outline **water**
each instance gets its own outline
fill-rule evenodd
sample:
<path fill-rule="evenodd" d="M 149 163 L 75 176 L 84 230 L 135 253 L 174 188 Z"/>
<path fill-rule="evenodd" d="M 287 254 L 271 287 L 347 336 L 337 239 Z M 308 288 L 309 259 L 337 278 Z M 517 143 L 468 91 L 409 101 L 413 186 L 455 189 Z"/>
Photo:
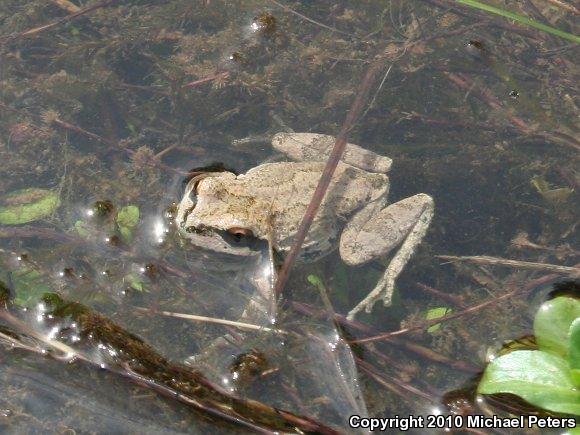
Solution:
<path fill-rule="evenodd" d="M 283 9 L 273 2 L 172 1 L 102 7 L 54 28 L 17 34 L 54 21 L 88 4 L 4 1 L 0 7 L 0 155 L 0 191 L 4 207 L 20 202 L 35 204 L 48 192 L 58 195 L 60 205 L 28 223 L 1 225 L 2 283 L 17 293 L 16 319 L 1 317 L 0 333 L 16 333 L 30 348 L 16 350 L 4 345 L 0 358 L 0 429 L 9 433 L 71 431 L 178 433 L 247 430 L 200 413 L 150 387 L 138 386 L 107 348 L 90 339 L 74 341 L 74 319 L 49 319 L 37 313 L 42 293 L 51 291 L 78 302 L 145 341 L 171 363 L 193 362 L 211 382 L 229 390 L 233 377 L 244 377 L 235 392 L 345 430 L 343 416 L 355 413 L 383 416 L 447 412 L 444 404 L 473 413 L 473 395 L 449 393 L 470 386 L 488 357 L 506 341 L 530 334 L 533 315 L 558 278 L 541 280 L 551 272 L 441 260 L 437 255 L 481 255 L 571 266 L 577 263 L 578 179 L 577 105 L 574 101 L 577 45 L 468 10 L 465 17 L 424 2 L 300 2 Z M 251 332 L 167 316 L 173 312 L 237 320 L 255 294 L 253 284 L 267 263 L 265 256 L 242 260 L 226 259 L 185 246 L 174 231 L 167 209 L 180 199 L 187 171 L 218 162 L 241 173 L 275 156 L 267 142 L 274 132 L 290 130 L 337 134 L 374 56 L 384 54 L 384 65 L 375 79 L 365 108 L 350 134 L 350 141 L 392 158 L 390 202 L 423 192 L 435 198 L 436 215 L 422 244 L 398 280 L 393 306 L 359 318 L 362 324 L 334 326 L 314 281 L 319 279 L 337 313 L 347 313 L 375 284 L 388 262 L 379 261 L 357 268 L 346 267 L 335 252 L 317 263 L 297 266 L 287 288 L 290 301 L 280 309 L 278 328 L 298 333 L 287 338 L 268 331 Z M 419 324 L 434 307 L 458 312 L 519 288 L 529 291 L 445 323 L 430 333 L 419 329 L 368 345 L 354 345 L 352 354 L 345 342 Z M 508 5 L 538 20 L 543 13 L 555 27 L 570 31 L 574 18 L 557 7 L 533 9 L 527 5 Z M 77 362 L 66 362 L 66 352 L 42 355 L 45 339 L 62 339 L 78 353 Z M 115 210 L 97 220 L 95 201 L 110 201 Z M 270 328 L 268 314 L 260 311 L 247 321 Z M 45 189 L 15 200 L 6 195 L 28 188 Z M 237 338 L 234 348 L 215 345 L 227 333 Z M 500 414 L 506 409 L 493 401 L 485 406 Z M 134 207 L 139 208 L 138 224 L 133 225 Z M 248 364 L 249 374 L 235 372 Z"/>

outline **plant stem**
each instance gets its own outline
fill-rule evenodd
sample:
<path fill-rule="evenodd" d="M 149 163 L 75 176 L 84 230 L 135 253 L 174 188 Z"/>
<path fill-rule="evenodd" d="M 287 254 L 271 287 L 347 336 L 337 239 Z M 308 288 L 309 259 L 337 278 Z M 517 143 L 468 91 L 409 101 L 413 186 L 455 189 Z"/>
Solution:
<path fill-rule="evenodd" d="M 468 6 L 492 13 L 531 27 L 576 43 L 580 43 L 580 37 L 576 35 L 554 28 L 518 14 L 501 9 L 481 2 L 476 0 L 457 0 L 455 2 Z"/>

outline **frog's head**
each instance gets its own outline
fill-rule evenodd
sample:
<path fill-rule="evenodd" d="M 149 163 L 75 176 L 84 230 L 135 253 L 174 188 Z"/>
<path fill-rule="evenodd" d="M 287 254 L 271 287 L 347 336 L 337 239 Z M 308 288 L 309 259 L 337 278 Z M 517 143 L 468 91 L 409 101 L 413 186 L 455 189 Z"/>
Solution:
<path fill-rule="evenodd" d="M 263 249 L 263 241 L 260 236 L 259 227 L 248 203 L 251 199 L 237 195 L 232 186 L 237 176 L 231 172 L 223 172 L 205 172 L 197 174 L 188 182 L 177 210 L 176 224 L 182 236 L 197 247 L 211 251 L 240 256 L 258 255 Z"/>

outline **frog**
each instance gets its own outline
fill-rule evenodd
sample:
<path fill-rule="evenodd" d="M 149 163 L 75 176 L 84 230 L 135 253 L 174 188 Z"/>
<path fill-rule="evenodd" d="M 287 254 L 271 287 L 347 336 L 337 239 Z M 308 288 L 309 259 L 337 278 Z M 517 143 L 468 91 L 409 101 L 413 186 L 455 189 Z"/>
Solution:
<path fill-rule="evenodd" d="M 283 161 L 271 161 L 260 164 L 240 175 L 228 170 L 212 170 L 194 174 L 187 184 L 182 198 L 178 205 L 175 222 L 182 237 L 198 248 L 235 256 L 253 255 L 257 241 L 266 241 L 274 252 L 284 255 L 292 248 L 297 231 L 335 143 L 334 136 L 318 133 L 283 132 L 272 135 L 271 146 L 285 157 Z M 337 165 L 329 186 L 300 251 L 299 262 L 314 262 L 337 250 L 343 263 L 354 267 L 387 257 L 395 251 L 375 287 L 347 313 L 347 319 L 352 320 L 363 311 L 369 313 L 379 299 L 386 307 L 391 304 L 396 280 L 424 238 L 434 215 L 434 200 L 429 194 L 419 193 L 392 203 L 388 202 L 390 183 L 389 174 L 393 159 L 348 142 L 344 153 Z"/>

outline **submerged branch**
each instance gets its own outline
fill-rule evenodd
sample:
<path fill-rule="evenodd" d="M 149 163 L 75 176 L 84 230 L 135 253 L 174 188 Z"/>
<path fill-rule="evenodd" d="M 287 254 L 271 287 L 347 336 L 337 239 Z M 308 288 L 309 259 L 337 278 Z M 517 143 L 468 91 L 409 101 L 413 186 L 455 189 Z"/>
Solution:
<path fill-rule="evenodd" d="M 547 284 L 558 278 L 560 274 L 550 274 L 529 282 L 522 288 L 517 288 L 501 296 L 490 299 L 482 303 L 469 307 L 464 310 L 427 321 L 418 323 L 398 330 L 370 337 L 350 341 L 351 344 L 357 344 L 388 340 L 394 337 L 416 331 L 426 329 L 438 323 L 442 323 L 451 320 L 473 314 L 483 309 L 518 295 L 527 293 L 538 286 Z"/>
<path fill-rule="evenodd" d="M 107 0 L 88 7 L 80 10 L 64 17 L 51 23 L 30 29 L 19 33 L 10 39 L 16 39 L 29 37 L 34 36 L 40 33 L 58 26 L 65 23 L 69 22 L 77 18 L 99 9 L 110 6 L 119 0 Z"/>
<path fill-rule="evenodd" d="M 523 269 L 534 270 L 538 270 L 565 274 L 580 275 L 580 268 L 576 267 L 571 267 L 552 264 L 514 260 L 487 256 L 456 256 L 440 255 L 436 257 L 453 262 L 459 261 L 470 262 L 480 264 L 505 266 Z"/>
<path fill-rule="evenodd" d="M 284 410 L 275 408 L 258 401 L 239 397 L 214 384 L 199 371 L 183 365 L 174 363 L 166 359 L 147 343 L 101 315 L 78 303 L 65 301 L 55 294 L 46 294 L 42 300 L 48 308 L 46 312 L 52 319 L 67 321 L 71 319 L 78 325 L 81 341 L 73 347 L 63 341 L 49 338 L 32 330 L 6 308 L 0 309 L 0 316 L 15 329 L 14 333 L 3 333 L 1 339 L 10 346 L 14 346 L 20 334 L 34 338 L 43 346 L 55 351 L 46 353 L 41 347 L 19 346 L 23 349 L 31 350 L 61 360 L 65 360 L 60 354 L 66 351 L 67 361 L 75 359 L 96 365 L 99 359 L 99 367 L 128 378 L 134 382 L 186 404 L 197 410 L 258 432 L 267 433 L 274 431 L 289 433 L 305 433 L 338 434 L 336 430 L 307 417 L 303 417 Z M 95 357 L 96 349 L 103 351 Z"/>
<path fill-rule="evenodd" d="M 333 175 L 346 147 L 349 134 L 354 127 L 362 112 L 366 100 L 370 90 L 378 75 L 384 65 L 384 54 L 376 57 L 366 73 L 357 92 L 356 97 L 347 115 L 340 132 L 337 137 L 333 148 L 325 166 L 318 184 L 297 231 L 293 246 L 289 253 L 286 257 L 277 279 L 275 290 L 276 298 L 281 295 L 289 277 L 289 274 L 297 258 L 303 243 L 320 205 L 329 187 Z"/>

